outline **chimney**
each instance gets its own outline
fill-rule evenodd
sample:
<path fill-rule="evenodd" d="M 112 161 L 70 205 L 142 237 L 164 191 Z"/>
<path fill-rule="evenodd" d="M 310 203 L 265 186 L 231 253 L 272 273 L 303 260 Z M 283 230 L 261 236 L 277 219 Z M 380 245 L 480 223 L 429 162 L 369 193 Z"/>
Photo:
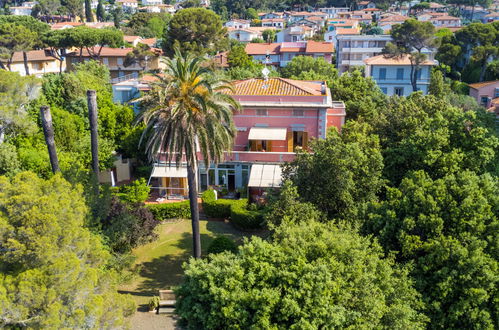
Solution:
<path fill-rule="evenodd" d="M 326 94 L 326 85 L 324 81 L 321 83 L 321 92 L 322 94 Z"/>

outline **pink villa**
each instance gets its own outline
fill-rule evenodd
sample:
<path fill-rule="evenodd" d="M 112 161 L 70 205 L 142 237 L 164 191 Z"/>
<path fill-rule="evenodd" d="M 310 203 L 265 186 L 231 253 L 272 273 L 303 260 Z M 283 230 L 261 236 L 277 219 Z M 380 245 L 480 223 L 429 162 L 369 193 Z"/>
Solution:
<path fill-rule="evenodd" d="M 217 186 L 232 191 L 247 186 L 251 193 L 265 188 L 281 186 L 281 164 L 293 160 L 297 149 L 308 149 L 309 140 L 320 138 L 325 138 L 327 130 L 332 127 L 340 130 L 345 120 L 345 107 L 343 102 L 333 101 L 327 83 L 320 81 L 301 81 L 279 78 L 249 79 L 234 82 L 234 92 L 229 93 L 242 105 L 242 110 L 234 115 L 234 121 L 238 131 L 233 150 L 227 153 L 224 164 L 213 164 L 207 169 L 200 163 L 198 182 L 200 191 L 206 190 L 209 186 Z M 174 198 L 187 195 L 186 169 L 170 167 L 160 160 L 154 166 L 150 181 L 153 187 L 161 190 L 163 195 Z"/>
<path fill-rule="evenodd" d="M 487 108 L 490 107 L 493 99 L 499 98 L 499 80 L 494 81 L 489 81 L 469 84 L 470 89 L 469 90 L 469 95 L 476 99 L 479 104 Z"/>

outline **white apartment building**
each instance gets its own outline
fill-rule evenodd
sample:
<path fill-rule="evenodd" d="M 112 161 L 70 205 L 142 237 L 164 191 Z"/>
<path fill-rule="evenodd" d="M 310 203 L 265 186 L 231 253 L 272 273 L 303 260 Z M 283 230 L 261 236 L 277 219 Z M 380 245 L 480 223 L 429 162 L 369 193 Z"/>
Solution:
<path fill-rule="evenodd" d="M 346 12 L 350 11 L 350 8 L 346 7 L 329 7 L 327 8 L 319 8 L 319 11 L 324 13 L 327 14 L 328 18 L 336 18 L 338 13 L 342 12 Z"/>
<path fill-rule="evenodd" d="M 355 66 L 365 66 L 364 60 L 371 57 L 381 54 L 383 49 L 391 39 L 391 35 L 353 35 L 350 34 L 346 35 L 336 35 L 336 54 L 337 66 L 340 73 L 346 72 L 351 68 Z"/>

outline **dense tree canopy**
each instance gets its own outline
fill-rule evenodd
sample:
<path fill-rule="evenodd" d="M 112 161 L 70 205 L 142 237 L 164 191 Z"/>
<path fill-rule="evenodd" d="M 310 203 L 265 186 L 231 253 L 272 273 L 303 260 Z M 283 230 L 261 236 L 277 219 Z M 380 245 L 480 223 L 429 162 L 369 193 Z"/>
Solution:
<path fill-rule="evenodd" d="M 333 64 L 326 62 L 322 57 L 315 58 L 308 56 L 295 56 L 282 70 L 282 77 L 301 80 L 323 80 L 327 82 L 329 87 L 332 85 L 334 80 L 338 79 L 338 73 Z"/>
<path fill-rule="evenodd" d="M 219 16 L 212 11 L 202 8 L 191 8 L 184 9 L 175 14 L 171 21 L 165 36 L 164 49 L 167 54 L 173 55 L 175 47 L 184 52 L 192 52 L 198 54 L 212 53 L 227 49 L 228 43 L 226 36 L 226 30 L 223 26 Z"/>
<path fill-rule="evenodd" d="M 111 258 L 98 236 L 83 227 L 87 211 L 80 187 L 73 187 L 58 175 L 49 180 L 42 180 L 32 173 L 21 173 L 10 181 L 4 177 L 0 177 L 0 250 L 0 270 L 3 274 L 0 280 L 0 327 L 54 328 L 118 328 L 124 326 L 124 317 L 133 313 L 134 305 L 131 300 L 117 294 L 115 275 L 104 268 Z"/>
<path fill-rule="evenodd" d="M 227 252 L 211 256 L 207 259 L 191 260 L 185 269 L 185 280 L 178 290 L 177 312 L 189 329 L 252 328 L 275 328 L 298 329 L 343 328 L 418 329 L 424 327 L 425 319 L 419 312 L 421 305 L 419 296 L 412 287 L 411 280 L 407 278 L 406 272 L 398 268 L 391 259 L 384 258 L 378 245 L 348 230 L 339 229 L 332 225 L 326 225 L 315 222 L 308 222 L 302 226 L 291 225 L 278 227 L 271 242 L 254 237 L 239 248 L 237 255 Z"/>
<path fill-rule="evenodd" d="M 342 128 L 341 136 L 336 130 L 330 130 L 326 139 L 314 140 L 310 145 L 312 153 L 303 152 L 299 153 L 294 161 L 285 165 L 285 178 L 289 178 L 297 187 L 300 195 L 304 200 L 312 203 L 320 210 L 326 213 L 329 219 L 340 218 L 346 218 L 354 221 L 367 203 L 376 200 L 376 195 L 381 189 L 383 182 L 381 177 L 383 166 L 383 161 L 377 135 L 372 134 L 369 125 L 351 121 Z"/>

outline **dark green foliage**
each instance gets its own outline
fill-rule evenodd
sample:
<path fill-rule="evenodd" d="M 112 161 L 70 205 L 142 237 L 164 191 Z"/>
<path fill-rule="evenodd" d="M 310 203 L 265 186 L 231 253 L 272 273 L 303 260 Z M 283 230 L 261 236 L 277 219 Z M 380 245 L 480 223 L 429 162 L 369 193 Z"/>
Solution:
<path fill-rule="evenodd" d="M 376 234 L 386 251 L 398 251 L 397 257 L 400 261 L 415 264 L 412 273 L 415 279 L 416 287 L 423 296 L 433 328 L 454 328 L 469 329 L 473 328 L 492 329 L 497 323 L 499 304 L 497 297 L 499 262 L 497 258 L 499 251 L 497 243 L 499 239 L 499 200 L 498 196 L 499 184 L 498 179 L 487 174 L 480 176 L 468 171 L 463 171 L 434 180 L 423 171 L 417 171 L 404 178 L 398 188 L 388 188 L 386 201 L 375 205 L 366 224 L 366 232 Z"/>
<path fill-rule="evenodd" d="M 8 143 L 0 143 L 0 175 L 11 176 L 17 173 L 20 169 L 21 164 L 18 158 L 17 150 L 15 146 Z"/>
<path fill-rule="evenodd" d="M 370 77 L 364 77 L 363 73 L 356 69 L 355 71 L 342 74 L 338 79 L 334 79 L 330 85 L 332 98 L 335 100 L 340 100 L 345 103 L 347 119 L 357 119 L 358 117 L 362 117 L 368 119 L 376 117 L 378 110 L 386 105 L 386 97 L 381 91 L 374 80 Z"/>
<path fill-rule="evenodd" d="M 237 247 L 233 240 L 227 237 L 223 236 L 218 236 L 220 237 L 215 238 L 208 247 L 207 252 L 209 254 L 216 254 L 221 253 L 225 251 L 230 251 L 228 252 L 236 253 L 237 251 Z"/>
<path fill-rule="evenodd" d="M 190 219 L 191 215 L 190 210 L 189 201 L 185 201 L 181 202 L 170 203 L 154 204 L 150 204 L 146 207 L 151 211 L 154 216 L 156 220 L 162 221 L 170 219 Z"/>
<path fill-rule="evenodd" d="M 154 37 L 161 38 L 163 37 L 166 31 L 171 19 L 171 15 L 166 13 L 156 13 L 138 12 L 132 15 L 127 25 L 124 29 L 127 35 L 138 35 L 145 38 L 150 38 Z"/>
<path fill-rule="evenodd" d="M 109 213 L 102 223 L 102 229 L 104 234 L 108 240 L 108 244 L 112 250 L 117 253 L 123 253 L 130 252 L 133 248 L 151 241 L 158 237 L 154 230 L 160 222 L 153 214 L 150 209 L 146 208 L 140 204 L 127 204 L 122 202 L 116 198 L 112 198 L 109 209 Z"/>
<path fill-rule="evenodd" d="M 212 255 L 207 259 L 191 259 L 185 269 L 185 280 L 176 292 L 178 298 L 176 312 L 188 329 L 347 329 L 375 328 L 386 329 L 422 329 L 426 320 L 419 312 L 421 305 L 420 299 L 405 271 L 396 267 L 393 260 L 384 258 L 379 245 L 348 230 L 339 229 L 333 226 L 311 222 L 304 226 L 281 226 L 271 242 L 254 237 L 240 248 L 237 254 L 227 253 Z"/>
<path fill-rule="evenodd" d="M 438 99 L 432 96 L 423 96 L 419 94 L 414 94 L 405 99 L 390 99 L 388 106 L 380 110 L 380 114 L 372 125 L 375 133 L 379 136 L 383 152 L 385 167 L 384 174 L 393 186 L 397 186 L 407 172 L 418 170 L 423 170 L 435 179 L 464 170 L 471 170 L 478 174 L 488 172 L 499 173 L 498 156 L 499 139 L 495 134 L 493 127 L 488 127 L 478 112 L 470 111 L 465 112 L 460 109 L 453 107 L 444 99 Z"/>
<path fill-rule="evenodd" d="M 292 182 L 288 180 L 284 182 L 277 196 L 271 199 L 267 208 L 268 210 L 265 216 L 265 220 L 269 229 L 273 229 L 283 224 L 286 225 L 290 225 L 297 224 L 309 221 L 317 221 L 322 220 L 323 216 L 314 206 L 313 204 L 309 203 L 301 202 L 298 192 L 297 187 L 293 186 Z"/>
<path fill-rule="evenodd" d="M 378 137 L 372 134 L 372 130 L 367 124 L 352 121 L 343 126 L 341 135 L 335 130 L 330 130 L 325 140 L 314 140 L 310 145 L 312 153 L 300 152 L 294 161 L 284 166 L 284 179 L 290 179 L 296 186 L 300 196 L 303 200 L 314 204 L 318 210 L 325 212 L 329 219 L 341 218 L 355 221 L 367 203 L 377 200 L 377 195 L 380 191 L 383 184 L 382 176 L 383 162 Z"/>
<path fill-rule="evenodd" d="M 315 58 L 308 56 L 295 56 L 282 70 L 282 76 L 286 78 L 302 80 L 322 80 L 326 81 L 329 87 L 334 83 L 332 82 L 338 78 L 338 73 L 333 64 L 326 62 L 322 57 Z"/>
<path fill-rule="evenodd" d="M 143 178 L 139 178 L 141 179 L 136 180 L 129 184 L 118 187 L 118 192 L 114 194 L 121 200 L 128 203 L 133 204 L 140 204 L 146 201 L 149 196 L 150 188 L 147 184 L 147 181 Z"/>
<path fill-rule="evenodd" d="M 252 57 L 248 55 L 245 51 L 245 47 L 242 45 L 238 45 L 233 47 L 232 48 L 228 53 L 227 57 L 227 61 L 230 67 L 249 68 L 251 68 L 256 65 L 253 61 Z"/>
<path fill-rule="evenodd" d="M 230 220 L 232 224 L 241 229 L 257 229 L 262 228 L 264 221 L 264 212 L 261 210 L 248 209 L 248 200 L 236 200 L 231 205 Z"/>
<path fill-rule="evenodd" d="M 191 8 L 181 10 L 174 15 L 166 32 L 163 50 L 169 55 L 173 55 L 175 47 L 182 52 L 192 52 L 198 54 L 208 54 L 227 49 L 228 43 L 226 36 L 226 30 L 223 26 L 219 16 L 210 10 L 202 8 Z"/>
<path fill-rule="evenodd" d="M 209 189 L 202 193 L 202 204 L 204 213 L 208 216 L 213 218 L 226 219 L 230 217 L 231 213 L 231 206 L 238 201 L 226 199 L 221 199 L 215 200 L 215 193 L 213 189 Z"/>

